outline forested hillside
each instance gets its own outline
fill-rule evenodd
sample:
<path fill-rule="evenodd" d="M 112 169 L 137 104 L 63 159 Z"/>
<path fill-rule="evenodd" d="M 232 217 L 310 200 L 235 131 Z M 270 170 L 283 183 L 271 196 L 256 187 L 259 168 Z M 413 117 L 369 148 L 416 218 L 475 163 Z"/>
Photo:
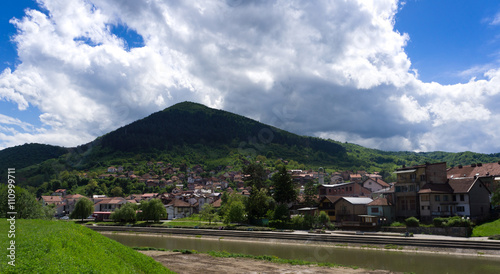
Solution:
<path fill-rule="evenodd" d="M 448 166 L 463 164 L 495 162 L 500 161 L 500 154 L 484 154 L 469 152 L 456 153 L 438 152 L 390 152 L 367 148 L 354 144 L 298 135 L 225 111 L 213 109 L 196 103 L 184 102 L 173 106 L 104 135 L 89 143 L 73 148 L 67 148 L 38 144 L 27 144 L 6 149 L 0 151 L 0 174 L 4 174 L 9 167 L 16 168 L 20 184 L 35 187 L 56 177 L 62 171 L 78 171 L 101 172 L 110 165 L 122 165 L 133 171 L 135 164 L 151 161 L 162 161 L 178 166 L 202 165 L 206 170 L 216 170 L 226 166 L 231 166 L 235 169 L 240 169 L 250 161 L 266 161 L 270 163 L 277 160 L 290 161 L 291 167 L 310 168 L 315 169 L 322 167 L 331 171 L 340 171 L 345 170 L 358 171 L 381 172 L 385 178 L 391 179 L 392 172 L 403 165 L 409 166 L 431 162 L 447 162 Z"/>

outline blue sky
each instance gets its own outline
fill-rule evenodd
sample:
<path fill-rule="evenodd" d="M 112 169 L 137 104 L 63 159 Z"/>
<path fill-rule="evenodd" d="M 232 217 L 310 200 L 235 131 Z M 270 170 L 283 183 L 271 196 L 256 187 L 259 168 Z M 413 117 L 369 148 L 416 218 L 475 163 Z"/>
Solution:
<path fill-rule="evenodd" d="M 201 2 L 90 0 L 2 1 L 0 12 L 0 149 L 31 142 L 68 146 L 80 145 L 122 126 L 179 102 L 189 100 L 240 114 L 300 134 L 351 142 L 383 150 L 500 152 L 500 110 L 497 106 L 500 99 L 500 3 L 496 1 L 406 0 L 340 1 L 255 1 L 209 0 Z"/>
<path fill-rule="evenodd" d="M 408 33 L 411 37 L 405 50 L 412 61 L 412 67 L 418 69 L 421 81 L 434 81 L 444 84 L 454 84 L 458 82 L 467 82 L 471 76 L 459 73 L 474 67 L 479 67 L 490 64 L 493 60 L 498 59 L 498 52 L 500 45 L 498 25 L 491 25 L 492 20 L 497 14 L 500 9 L 500 1 L 482 1 L 478 2 L 445 0 L 436 1 L 422 0 L 409 0 L 397 14 L 395 27 L 398 31 Z"/>

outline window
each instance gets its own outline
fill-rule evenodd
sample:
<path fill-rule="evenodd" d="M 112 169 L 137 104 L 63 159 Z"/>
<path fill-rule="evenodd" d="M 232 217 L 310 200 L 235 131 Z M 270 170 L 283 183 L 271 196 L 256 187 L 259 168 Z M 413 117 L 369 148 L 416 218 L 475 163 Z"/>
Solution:
<path fill-rule="evenodd" d="M 401 192 L 401 187 L 400 186 L 396 186 L 395 188 L 395 192 Z"/>
<path fill-rule="evenodd" d="M 416 210 L 417 209 L 416 207 L 416 203 L 415 199 L 410 199 L 409 202 L 409 206 L 410 208 L 408 209 L 412 210 Z"/>
<path fill-rule="evenodd" d="M 331 216 L 335 216 L 335 211 L 334 210 L 332 211 L 328 211 L 328 215 Z"/>
<path fill-rule="evenodd" d="M 425 175 L 420 175 L 420 181 L 425 181 Z"/>
<path fill-rule="evenodd" d="M 425 210 L 425 206 L 421 206 L 421 209 L 424 210 Z"/>
<path fill-rule="evenodd" d="M 443 201 L 448 201 L 448 195 L 443 195 Z"/>
<path fill-rule="evenodd" d="M 457 206 L 456 208 L 457 212 L 465 212 L 465 207 L 463 206 Z"/>
<path fill-rule="evenodd" d="M 421 201 L 429 201 L 429 195 L 421 195 L 420 198 L 421 196 Z"/>
<path fill-rule="evenodd" d="M 464 194 L 460 194 L 460 201 L 464 201 L 465 199 Z"/>
<path fill-rule="evenodd" d="M 440 195 L 435 195 L 435 201 L 440 201 Z"/>
<path fill-rule="evenodd" d="M 456 201 L 457 199 L 456 195 L 452 195 L 452 201 Z"/>
<path fill-rule="evenodd" d="M 400 200 L 400 209 L 403 210 L 407 210 L 406 201 L 404 200 Z"/>
<path fill-rule="evenodd" d="M 379 208 L 377 207 L 372 207 L 371 210 L 372 213 L 379 213 Z"/>

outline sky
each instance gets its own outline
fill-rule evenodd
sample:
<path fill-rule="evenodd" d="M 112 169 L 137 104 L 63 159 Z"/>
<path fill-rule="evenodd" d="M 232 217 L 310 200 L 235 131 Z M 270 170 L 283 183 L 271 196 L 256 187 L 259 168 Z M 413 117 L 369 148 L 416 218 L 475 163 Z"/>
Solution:
<path fill-rule="evenodd" d="M 186 1 L 137 0 L 19 0 L 0 3 L 0 149 L 28 143 L 41 143 L 71 147 L 89 142 L 104 134 L 180 102 L 190 101 L 239 114 L 302 135 L 315 136 L 389 151 L 432 151 L 498 153 L 500 149 L 500 7 L 499 1 L 409 0 L 259 1 L 227 0 Z"/>

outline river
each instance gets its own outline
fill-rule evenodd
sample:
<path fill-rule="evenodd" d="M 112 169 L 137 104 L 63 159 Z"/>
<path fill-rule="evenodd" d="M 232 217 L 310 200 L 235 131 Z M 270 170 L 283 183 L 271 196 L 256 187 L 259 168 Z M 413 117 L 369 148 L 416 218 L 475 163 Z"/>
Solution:
<path fill-rule="evenodd" d="M 327 262 L 340 264 L 348 266 L 356 266 L 369 269 L 381 269 L 402 272 L 427 273 L 479 273 L 483 274 L 490 273 L 500 274 L 500 258 L 477 255 L 459 255 L 437 254 L 417 252 L 406 252 L 381 249 L 365 248 L 348 248 L 340 246 L 319 244 L 315 242 L 307 244 L 298 244 L 263 241 L 247 241 L 212 238 L 198 236 L 184 237 L 165 235 L 103 233 L 104 235 L 125 245 L 135 247 L 155 247 L 155 248 L 196 250 L 202 252 L 213 251 L 226 251 L 232 253 L 238 253 L 254 255 L 269 255 L 287 259 L 298 259 L 315 262 Z"/>

